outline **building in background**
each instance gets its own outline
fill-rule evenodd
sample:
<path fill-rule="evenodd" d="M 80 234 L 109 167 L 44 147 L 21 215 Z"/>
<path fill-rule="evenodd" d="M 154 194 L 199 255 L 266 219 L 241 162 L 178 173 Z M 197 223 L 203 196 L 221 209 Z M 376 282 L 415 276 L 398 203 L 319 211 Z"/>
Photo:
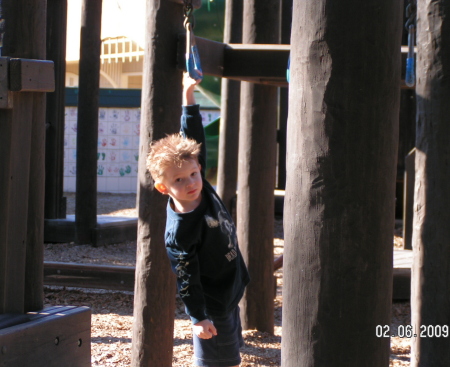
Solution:
<path fill-rule="evenodd" d="M 125 193 L 135 193 L 137 188 L 137 166 L 139 142 L 140 112 L 144 49 L 145 0 L 104 0 L 102 12 L 100 91 L 99 126 L 97 184 L 98 192 Z M 81 15 L 82 0 L 68 0 L 68 21 L 66 59 L 66 102 L 64 152 L 64 192 L 75 192 L 76 172 L 76 163 L 77 103 Z M 205 127 L 220 116 L 219 104 L 200 91 L 196 91 L 196 100 L 201 106 L 201 112 Z"/>
<path fill-rule="evenodd" d="M 102 6 L 102 25 L 101 36 L 102 42 L 101 55 L 100 88 L 125 88 L 142 89 L 142 79 L 145 33 L 144 34 L 145 10 L 145 0 L 105 0 Z M 66 87 L 78 87 L 78 79 L 81 16 L 82 0 L 68 0 L 68 7 L 67 45 L 66 50 Z"/>

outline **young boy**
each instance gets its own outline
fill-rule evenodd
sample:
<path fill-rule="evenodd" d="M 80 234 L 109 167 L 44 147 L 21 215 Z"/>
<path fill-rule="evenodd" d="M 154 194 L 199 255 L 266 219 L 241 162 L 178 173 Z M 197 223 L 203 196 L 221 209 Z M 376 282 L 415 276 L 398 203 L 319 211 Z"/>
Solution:
<path fill-rule="evenodd" d="M 155 182 L 155 188 L 161 193 L 169 196 L 165 237 L 166 248 L 173 270 L 177 276 L 178 292 L 193 323 L 194 363 L 199 366 L 238 366 L 241 361 L 239 349 L 243 344 L 238 304 L 249 281 L 249 275 L 238 246 L 235 227 L 231 217 L 212 186 L 205 179 L 205 168 L 206 154 L 204 133 L 201 116 L 193 94 L 196 82 L 185 74 L 183 82 L 183 102 L 181 122 L 181 134 L 172 135 L 153 143 L 147 161 L 147 167 Z"/>

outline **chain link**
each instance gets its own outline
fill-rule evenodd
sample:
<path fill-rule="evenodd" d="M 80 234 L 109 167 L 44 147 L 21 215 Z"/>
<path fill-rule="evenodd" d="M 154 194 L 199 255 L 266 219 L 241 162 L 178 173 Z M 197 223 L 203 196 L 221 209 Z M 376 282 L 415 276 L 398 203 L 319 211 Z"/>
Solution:
<path fill-rule="evenodd" d="M 184 13 L 184 17 L 190 19 L 192 15 L 193 10 L 192 1 L 193 0 L 183 0 L 184 6 L 184 10 L 183 8 Z"/>
<path fill-rule="evenodd" d="M 409 0 L 409 4 L 407 6 L 405 11 L 407 19 L 405 25 L 406 30 L 410 30 L 409 29 L 411 25 L 415 28 L 416 24 L 416 20 L 417 8 L 416 0 Z"/>
<path fill-rule="evenodd" d="M 183 10 L 184 16 L 184 20 L 183 24 L 186 30 L 194 28 L 195 20 L 194 20 L 192 0 L 183 0 L 184 6 Z"/>

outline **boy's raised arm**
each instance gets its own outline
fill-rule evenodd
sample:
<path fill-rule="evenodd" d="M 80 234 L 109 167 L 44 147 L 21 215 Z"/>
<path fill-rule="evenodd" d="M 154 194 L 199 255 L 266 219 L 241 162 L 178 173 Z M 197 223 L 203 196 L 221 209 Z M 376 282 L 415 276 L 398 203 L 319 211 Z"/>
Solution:
<path fill-rule="evenodd" d="M 184 73 L 183 80 L 183 101 L 181 121 L 181 132 L 185 137 L 193 139 L 199 143 L 201 143 L 201 152 L 198 158 L 200 163 L 202 175 L 204 178 L 206 166 L 206 150 L 205 135 L 201 116 L 199 112 L 199 105 L 195 103 L 194 90 L 198 82 L 193 79 L 186 73 Z"/>
<path fill-rule="evenodd" d="M 183 97 L 182 95 L 183 102 L 182 102 L 184 106 L 192 105 L 196 105 L 195 100 L 194 94 L 195 86 L 200 83 L 199 82 L 191 78 L 187 72 L 186 71 L 183 75 Z"/>

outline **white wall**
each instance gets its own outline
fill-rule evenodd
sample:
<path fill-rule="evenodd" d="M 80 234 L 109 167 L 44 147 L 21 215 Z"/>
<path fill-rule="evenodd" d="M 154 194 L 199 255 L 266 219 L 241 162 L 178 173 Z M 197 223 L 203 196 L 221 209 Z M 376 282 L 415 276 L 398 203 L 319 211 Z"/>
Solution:
<path fill-rule="evenodd" d="M 97 192 L 122 193 L 137 193 L 137 179 L 139 144 L 140 112 L 140 108 L 99 108 L 98 148 L 97 161 L 98 165 L 97 174 Z M 75 192 L 76 172 L 76 155 L 77 107 L 65 107 L 64 166 L 64 192 Z M 219 111 L 201 111 L 203 118 L 204 126 L 219 116 Z"/>

